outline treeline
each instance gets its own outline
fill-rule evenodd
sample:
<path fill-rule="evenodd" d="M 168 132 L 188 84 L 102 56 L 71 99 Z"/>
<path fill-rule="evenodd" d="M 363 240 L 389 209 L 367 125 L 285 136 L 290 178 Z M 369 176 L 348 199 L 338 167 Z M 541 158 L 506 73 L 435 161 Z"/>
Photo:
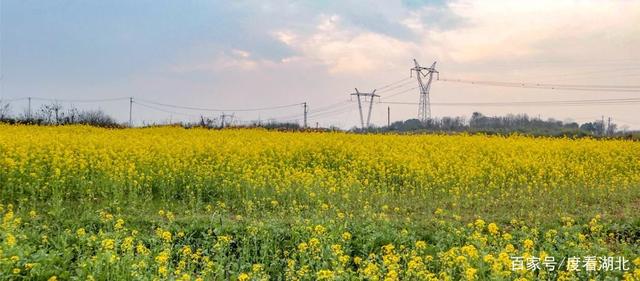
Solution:
<path fill-rule="evenodd" d="M 486 116 L 475 111 L 468 120 L 462 117 L 446 117 L 429 119 L 425 122 L 415 119 L 395 122 L 385 127 L 374 127 L 363 130 L 366 132 L 441 132 L 445 133 L 454 132 L 462 132 L 496 134 L 505 134 L 518 133 L 537 136 L 617 136 L 630 135 L 630 133 L 618 130 L 618 126 L 614 123 L 605 123 L 600 120 L 580 124 L 576 122 L 564 122 L 559 120 L 551 119 L 544 120 L 539 118 L 532 118 L 525 114 L 511 114 L 504 116 Z M 360 129 L 352 129 L 355 131 L 364 131 Z"/>
<path fill-rule="evenodd" d="M 80 110 L 72 106 L 66 108 L 58 103 L 44 104 L 32 111 L 26 111 L 20 114 L 12 114 L 10 104 L 0 102 L 0 122 L 12 124 L 24 124 L 47 125 L 58 125 L 81 124 L 102 127 L 114 128 L 125 127 L 125 125 L 119 123 L 113 118 L 101 110 Z"/>
<path fill-rule="evenodd" d="M 399 133 L 463 133 L 508 134 L 517 133 L 536 136 L 561 136 L 580 137 L 585 136 L 608 137 L 622 137 L 636 139 L 640 139 L 640 131 L 627 132 L 619 129 L 617 124 L 597 120 L 580 124 L 576 122 L 565 122 L 553 119 L 532 118 L 525 114 L 511 114 L 504 116 L 486 116 L 475 111 L 469 119 L 462 117 L 445 117 L 428 119 L 425 123 L 415 119 L 394 122 L 388 126 L 382 127 L 373 126 L 365 129 L 353 128 L 351 132 L 382 133 L 394 132 Z M 58 125 L 81 124 L 100 127 L 117 128 L 128 127 L 128 124 L 119 123 L 112 117 L 101 110 L 80 110 L 72 106 L 64 107 L 57 103 L 46 104 L 42 105 L 31 112 L 27 111 L 20 114 L 12 114 L 10 104 L 0 102 L 0 122 L 14 124 Z M 199 127 L 213 129 L 217 129 L 230 127 L 237 128 L 262 128 L 283 131 L 342 131 L 336 127 L 323 128 L 319 127 L 305 128 L 294 122 L 279 122 L 275 120 L 242 122 L 238 120 L 214 118 L 208 118 L 203 116 L 199 121 L 171 123 L 164 122 L 143 124 L 143 127 L 158 126 L 179 126 L 187 128 Z"/>
<path fill-rule="evenodd" d="M 219 118 L 209 118 L 202 116 L 199 122 L 192 122 L 173 124 L 187 128 L 195 128 L 197 127 L 213 129 L 232 128 L 262 128 L 270 130 L 285 131 L 312 131 L 316 132 L 339 131 L 343 131 L 342 129 L 332 126 L 327 128 L 319 127 L 318 126 L 305 128 L 296 122 L 285 122 L 274 120 L 255 120 L 249 121 L 229 120 L 223 121 Z"/>

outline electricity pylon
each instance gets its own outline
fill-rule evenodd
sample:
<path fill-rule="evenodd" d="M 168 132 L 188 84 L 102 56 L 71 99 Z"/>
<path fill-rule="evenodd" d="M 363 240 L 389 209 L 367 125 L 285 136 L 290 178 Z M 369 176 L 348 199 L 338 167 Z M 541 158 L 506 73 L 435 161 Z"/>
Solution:
<path fill-rule="evenodd" d="M 228 123 L 229 125 L 231 125 L 233 121 L 234 115 L 236 114 L 227 114 L 223 113 L 220 115 L 221 121 L 221 128 L 225 128 L 226 124 L 227 124 L 226 121 L 225 123 L 227 117 L 231 118 L 230 119 L 230 121 Z"/>
<path fill-rule="evenodd" d="M 420 89 L 420 96 L 418 113 L 418 117 L 422 122 L 426 122 L 431 117 L 430 104 L 429 92 L 434 73 L 438 74 L 439 78 L 439 72 L 435 70 L 436 61 L 429 68 L 420 66 L 415 58 L 414 61 L 415 67 L 411 68 L 411 77 L 414 71 L 415 72 Z M 422 78 L 425 78 L 428 77 L 427 81 L 425 84 Z"/>
<path fill-rule="evenodd" d="M 371 112 L 372 112 L 373 101 L 375 97 L 379 97 L 379 95 L 375 94 L 376 90 L 372 90 L 374 91 L 370 93 L 362 93 L 356 88 L 355 87 L 356 93 L 352 93 L 351 96 L 356 96 L 357 98 L 362 129 L 367 128 L 369 127 L 370 123 Z M 366 124 L 366 128 L 365 126 L 362 109 L 361 96 L 365 97 L 364 98 L 365 103 L 368 96 L 370 98 L 369 103 L 369 109 Z"/>

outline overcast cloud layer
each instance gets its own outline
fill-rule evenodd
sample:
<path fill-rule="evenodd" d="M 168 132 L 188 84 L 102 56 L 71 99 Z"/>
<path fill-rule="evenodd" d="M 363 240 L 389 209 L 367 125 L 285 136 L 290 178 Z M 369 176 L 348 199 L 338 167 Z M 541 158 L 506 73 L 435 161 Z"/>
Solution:
<path fill-rule="evenodd" d="M 250 108 L 308 102 L 313 117 L 314 110 L 347 101 L 354 87 L 367 91 L 407 77 L 414 57 L 424 65 L 437 61 L 442 78 L 584 84 L 640 85 L 640 1 L 276 1 L 155 1 L 1 0 L 0 45 L 2 49 L 0 96 L 5 99 L 32 96 L 65 99 L 90 99 L 132 96 L 163 103 L 216 108 Z M 489 87 L 438 81 L 432 85 L 433 116 L 470 116 L 475 110 L 490 115 L 518 113 L 584 121 L 611 116 L 616 123 L 640 130 L 639 105 L 598 105 L 563 107 L 552 106 L 534 107 L 439 106 L 441 102 L 480 102 L 590 99 L 640 97 L 640 93 L 587 92 Z M 180 115 L 218 114 L 176 109 L 169 113 L 135 105 L 133 113 L 136 123 L 164 120 L 193 120 L 193 116 Z M 335 114 L 324 114 L 309 119 L 311 123 L 351 127 L 359 122 L 355 103 L 336 105 Z M 300 120 L 301 107 L 292 107 L 285 110 L 235 113 L 240 120 L 278 118 Z M 123 121 L 128 119 L 127 100 L 96 104 L 75 104 L 82 108 L 101 108 Z M 386 99 L 389 95 L 416 85 L 380 92 L 383 101 L 418 102 L 418 89 Z M 392 119 L 397 120 L 417 117 L 417 105 L 391 105 Z M 372 120 L 377 125 L 386 125 L 386 105 L 376 103 Z M 27 104 L 13 103 L 13 111 L 21 111 Z"/>

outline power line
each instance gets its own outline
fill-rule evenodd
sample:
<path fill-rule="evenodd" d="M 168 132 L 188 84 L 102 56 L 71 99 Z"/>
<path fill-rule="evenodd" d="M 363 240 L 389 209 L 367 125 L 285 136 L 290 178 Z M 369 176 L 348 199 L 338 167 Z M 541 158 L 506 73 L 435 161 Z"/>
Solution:
<path fill-rule="evenodd" d="M 382 96 L 382 98 L 389 98 L 403 94 L 417 89 L 420 87 L 415 87 L 407 89 L 406 89 L 402 91 L 386 96 Z"/>
<path fill-rule="evenodd" d="M 337 106 L 345 104 L 348 101 L 344 100 L 343 101 L 337 102 L 333 104 L 328 105 L 315 108 L 310 108 L 310 112 L 312 113 L 316 113 L 322 111 L 329 110 L 334 108 Z"/>
<path fill-rule="evenodd" d="M 316 111 L 316 113 L 310 114 L 309 113 L 308 118 L 314 118 L 338 115 L 353 111 L 357 108 L 352 108 L 350 104 L 346 104 L 330 110 L 326 110 L 321 112 Z M 272 118 L 275 120 L 280 120 L 281 122 L 294 121 L 300 119 L 301 116 L 297 115 L 299 116 L 286 117 L 276 118 Z"/>
<path fill-rule="evenodd" d="M 308 117 L 312 117 L 316 115 L 325 111 L 337 109 L 336 108 L 337 105 L 339 107 L 342 103 L 345 107 L 349 104 L 344 104 L 347 101 L 342 101 L 336 103 L 316 108 L 313 108 L 311 105 L 309 108 L 308 114 L 309 113 Z M 294 120 L 298 119 L 304 115 L 299 113 L 297 114 L 289 115 L 278 117 L 274 117 L 268 119 L 281 120 Z"/>
<path fill-rule="evenodd" d="M 620 118 L 615 118 L 616 121 L 622 121 L 622 122 L 634 125 L 640 125 L 640 123 L 628 121 L 629 120 L 618 119 Z"/>
<path fill-rule="evenodd" d="M 27 100 L 29 98 L 13 98 L 11 99 L 0 99 L 0 102 L 11 102 L 23 100 Z"/>
<path fill-rule="evenodd" d="M 413 81 L 406 81 L 406 82 L 396 85 L 392 87 L 381 90 L 378 92 L 387 92 L 395 90 L 406 87 L 407 86 L 413 84 Z"/>
<path fill-rule="evenodd" d="M 328 111 L 323 112 L 314 114 L 309 116 L 310 117 L 316 117 L 329 115 L 340 114 L 353 111 L 356 109 L 354 108 L 352 108 L 351 105 L 345 105 L 345 106 L 338 108 L 334 110 Z"/>
<path fill-rule="evenodd" d="M 451 82 L 469 83 L 478 84 L 489 84 L 510 85 L 523 87 L 527 86 L 534 87 L 544 87 L 567 88 L 606 88 L 619 89 L 617 88 L 626 89 L 640 89 L 640 85 L 600 85 L 570 84 L 560 84 L 544 83 L 522 82 L 513 82 L 491 81 L 472 80 L 458 79 L 440 79 L 440 81 Z"/>
<path fill-rule="evenodd" d="M 452 102 L 432 103 L 441 106 L 525 106 L 538 105 L 543 106 L 547 105 L 556 106 L 554 105 L 563 106 L 588 105 L 606 104 L 613 105 L 624 104 L 622 105 L 640 103 L 640 98 L 623 98 L 619 99 L 604 99 L 582 100 L 571 100 L 549 101 L 535 101 L 513 102 L 474 102 L 460 103 Z M 383 104 L 396 104 L 415 105 L 418 103 L 406 102 L 379 102 Z"/>
<path fill-rule="evenodd" d="M 174 105 L 156 102 L 142 99 L 137 99 L 148 103 L 166 107 L 184 109 L 190 110 L 205 111 L 219 112 L 228 111 L 263 111 L 277 109 L 285 108 L 302 105 L 304 103 L 299 103 L 283 105 L 273 106 L 269 107 L 253 108 L 231 109 L 219 109 L 207 108 L 187 106 L 178 105 Z"/>
<path fill-rule="evenodd" d="M 396 84 L 402 82 L 407 81 L 411 79 L 411 77 L 406 77 L 404 78 L 396 81 L 376 88 L 377 89 L 380 91 Z"/>
<path fill-rule="evenodd" d="M 557 80 L 562 80 L 562 76 L 563 77 L 582 76 L 590 76 L 596 74 L 600 75 L 615 72 L 625 72 L 631 70 L 631 71 L 635 70 L 640 69 L 636 64 L 635 66 L 612 69 L 608 69 L 604 72 L 600 66 L 599 68 L 601 69 L 591 71 L 558 74 L 554 74 L 538 75 L 538 77 L 560 77 L 561 79 L 552 79 L 552 81 Z"/>
<path fill-rule="evenodd" d="M 171 111 L 156 107 L 146 104 L 135 101 L 134 101 L 131 103 L 147 108 L 166 113 L 179 115 L 186 116 L 194 118 L 198 118 L 202 117 L 200 115 L 196 115 L 180 112 Z"/>
<path fill-rule="evenodd" d="M 124 100 L 128 100 L 130 98 L 128 97 L 109 98 L 99 99 L 54 99 L 50 98 L 32 97 L 22 97 L 18 98 L 8 99 L 4 101 L 14 101 L 31 99 L 34 100 L 47 101 L 54 102 L 85 103 L 92 103 L 107 102 Z"/>
<path fill-rule="evenodd" d="M 440 81 L 449 82 L 478 85 L 495 86 L 502 87 L 521 88 L 536 89 L 559 90 L 580 91 L 603 92 L 621 92 L 640 93 L 640 86 L 632 86 L 628 89 L 620 88 L 623 86 L 619 86 L 604 88 L 593 87 L 596 86 L 607 86 L 605 85 L 573 85 L 553 84 L 531 83 L 502 82 L 492 81 L 468 80 L 458 79 L 440 79 Z"/>
<path fill-rule="evenodd" d="M 47 101 L 56 102 L 83 103 L 92 103 L 107 102 L 124 100 L 128 100 L 130 98 L 128 97 L 111 98 L 99 99 L 54 99 L 35 97 L 31 97 L 31 99 L 36 100 Z"/>

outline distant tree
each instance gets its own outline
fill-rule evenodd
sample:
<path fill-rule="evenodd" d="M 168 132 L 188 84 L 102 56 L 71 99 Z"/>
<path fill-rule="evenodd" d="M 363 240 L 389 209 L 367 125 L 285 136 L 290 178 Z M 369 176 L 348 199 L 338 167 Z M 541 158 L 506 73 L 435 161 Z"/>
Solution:
<path fill-rule="evenodd" d="M 3 102 L 1 99 L 0 102 L 0 120 L 1 120 L 10 119 L 11 109 L 10 103 L 6 102 Z"/>
<path fill-rule="evenodd" d="M 612 136 L 616 133 L 617 127 L 617 125 L 613 123 L 612 123 L 608 125 L 606 129 L 606 135 L 611 136 Z"/>
<path fill-rule="evenodd" d="M 97 126 L 102 127 L 118 127 L 120 126 L 117 121 L 107 114 L 101 110 L 88 110 L 77 113 L 77 118 L 73 124 L 81 124 Z"/>
<path fill-rule="evenodd" d="M 580 129 L 586 131 L 593 133 L 597 132 L 598 128 L 597 128 L 598 126 L 593 122 L 589 122 L 585 123 L 584 122 L 581 126 L 580 124 Z"/>

